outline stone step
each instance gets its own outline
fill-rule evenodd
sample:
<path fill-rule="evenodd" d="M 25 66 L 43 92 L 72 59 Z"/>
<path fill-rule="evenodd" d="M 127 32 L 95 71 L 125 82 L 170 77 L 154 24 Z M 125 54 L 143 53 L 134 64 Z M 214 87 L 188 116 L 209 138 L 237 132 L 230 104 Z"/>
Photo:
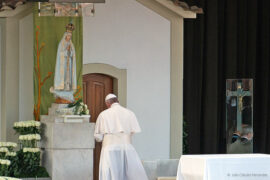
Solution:
<path fill-rule="evenodd" d="M 176 180 L 176 177 L 157 177 L 157 180 Z"/>
<path fill-rule="evenodd" d="M 149 180 L 157 180 L 159 176 L 160 179 L 161 178 L 165 177 L 170 178 L 176 177 L 177 173 L 178 165 L 179 163 L 179 159 L 157 159 L 159 160 L 149 161 L 143 161 L 143 164 Z M 175 180 L 175 178 L 173 179 Z"/>

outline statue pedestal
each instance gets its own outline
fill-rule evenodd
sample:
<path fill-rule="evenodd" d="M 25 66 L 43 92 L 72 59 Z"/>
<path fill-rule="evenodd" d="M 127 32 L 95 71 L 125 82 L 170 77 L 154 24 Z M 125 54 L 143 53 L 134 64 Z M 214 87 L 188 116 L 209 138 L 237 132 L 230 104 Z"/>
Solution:
<path fill-rule="evenodd" d="M 93 150 L 95 146 L 94 134 L 94 130 L 95 124 L 89 122 L 90 115 L 83 116 L 73 115 L 45 115 L 40 117 L 41 119 L 43 132 L 42 136 L 41 147 L 43 151 L 42 158 L 42 165 L 45 166 L 50 175 L 53 180 L 93 180 Z"/>

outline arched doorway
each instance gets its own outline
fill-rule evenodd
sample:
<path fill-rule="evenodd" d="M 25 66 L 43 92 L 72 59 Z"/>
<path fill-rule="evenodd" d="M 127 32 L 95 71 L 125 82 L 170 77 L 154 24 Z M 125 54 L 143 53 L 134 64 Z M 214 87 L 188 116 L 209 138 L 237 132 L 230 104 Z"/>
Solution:
<path fill-rule="evenodd" d="M 90 117 L 90 122 L 96 122 L 97 118 L 100 113 L 101 112 L 106 109 L 106 105 L 104 100 L 106 95 L 110 93 L 113 93 L 113 78 L 110 76 L 102 74 L 94 73 L 89 74 L 83 75 L 83 99 L 84 103 L 88 105 L 90 111 L 91 119 Z M 94 154 L 93 160 L 94 158 L 94 169 L 93 174 L 94 180 L 98 180 L 99 172 L 99 164 L 100 156 L 102 145 L 102 143 L 97 143 L 96 141 L 95 145 Z"/>

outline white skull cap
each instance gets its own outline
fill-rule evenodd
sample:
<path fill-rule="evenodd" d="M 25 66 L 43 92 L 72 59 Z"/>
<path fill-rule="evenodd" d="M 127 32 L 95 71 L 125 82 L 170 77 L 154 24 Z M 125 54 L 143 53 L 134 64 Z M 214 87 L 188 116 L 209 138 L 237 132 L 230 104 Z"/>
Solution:
<path fill-rule="evenodd" d="M 114 94 L 108 94 L 105 99 L 105 101 L 106 101 L 113 98 L 117 98 L 118 97 Z"/>

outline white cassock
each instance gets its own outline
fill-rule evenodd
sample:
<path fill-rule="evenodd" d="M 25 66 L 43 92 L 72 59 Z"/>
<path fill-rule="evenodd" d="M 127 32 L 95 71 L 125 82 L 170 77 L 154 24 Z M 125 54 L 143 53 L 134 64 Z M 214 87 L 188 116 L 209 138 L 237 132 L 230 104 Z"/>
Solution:
<path fill-rule="evenodd" d="M 100 159 L 99 174 L 99 180 L 148 180 L 148 179 L 139 157 L 131 143 L 131 138 L 132 134 L 141 132 L 141 130 L 136 118 L 135 114 L 131 111 L 123 107 L 118 103 L 114 103 L 110 108 L 102 112 L 99 116 L 96 122 L 95 133 L 94 135 L 97 141 L 103 141 L 101 155 Z"/>

